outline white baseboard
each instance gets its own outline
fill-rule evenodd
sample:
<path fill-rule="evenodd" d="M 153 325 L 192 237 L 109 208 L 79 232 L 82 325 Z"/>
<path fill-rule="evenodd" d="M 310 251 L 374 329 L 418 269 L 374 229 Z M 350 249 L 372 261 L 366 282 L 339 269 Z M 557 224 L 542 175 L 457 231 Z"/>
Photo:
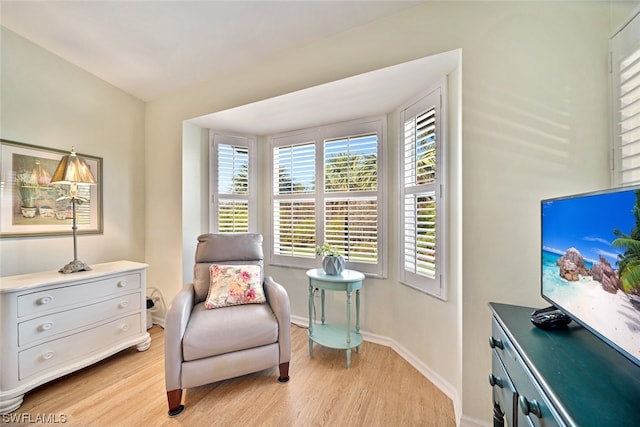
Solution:
<path fill-rule="evenodd" d="M 309 324 L 308 318 L 304 318 L 297 316 L 293 316 L 293 314 L 290 318 L 291 323 L 301 327 L 308 328 Z"/>
<path fill-rule="evenodd" d="M 436 372 L 424 363 L 400 344 L 390 339 L 391 344 L 390 347 L 401 357 L 417 370 L 427 379 L 431 382 L 447 396 L 452 400 L 456 420 L 461 420 L 462 412 L 462 406 L 456 389 Z M 362 339 L 366 339 L 364 333 Z"/>
<path fill-rule="evenodd" d="M 164 316 L 154 315 L 156 314 L 152 315 L 152 322 L 154 325 L 158 325 L 164 329 L 165 325 L 165 321 Z"/>
<path fill-rule="evenodd" d="M 490 427 L 493 425 L 489 422 L 486 422 L 486 421 L 473 418 L 466 416 L 463 415 L 459 422 L 460 427 Z"/>

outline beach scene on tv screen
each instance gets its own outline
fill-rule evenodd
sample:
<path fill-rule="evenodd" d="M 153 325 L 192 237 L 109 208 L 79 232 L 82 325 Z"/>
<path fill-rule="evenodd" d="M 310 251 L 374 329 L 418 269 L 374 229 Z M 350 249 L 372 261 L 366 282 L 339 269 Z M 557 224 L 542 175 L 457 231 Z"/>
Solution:
<path fill-rule="evenodd" d="M 630 355 L 640 365 L 640 190 L 628 190 L 545 201 L 542 204 L 542 293 L 556 305 Z"/>

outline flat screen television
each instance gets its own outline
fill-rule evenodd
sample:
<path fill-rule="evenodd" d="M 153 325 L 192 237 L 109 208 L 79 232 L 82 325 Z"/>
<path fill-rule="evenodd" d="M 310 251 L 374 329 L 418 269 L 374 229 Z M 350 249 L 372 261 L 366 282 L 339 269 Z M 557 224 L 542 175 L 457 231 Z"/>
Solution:
<path fill-rule="evenodd" d="M 544 200 L 541 201 L 541 242 L 542 246 L 541 263 L 541 294 L 544 299 L 598 336 L 640 366 L 640 186 L 634 186 Z"/>

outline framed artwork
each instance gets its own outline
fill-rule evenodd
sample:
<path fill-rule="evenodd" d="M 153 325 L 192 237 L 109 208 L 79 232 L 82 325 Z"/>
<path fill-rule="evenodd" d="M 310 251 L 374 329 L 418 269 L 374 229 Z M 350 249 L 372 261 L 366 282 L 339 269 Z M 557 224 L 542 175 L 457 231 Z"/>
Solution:
<path fill-rule="evenodd" d="M 61 158 L 70 152 L 4 140 L 0 140 L 0 237 L 23 237 L 72 234 L 72 204 L 68 197 L 70 184 L 51 184 L 51 178 Z M 87 201 L 77 205 L 77 234 L 101 234 L 103 230 L 102 189 L 102 158 L 78 153 L 87 163 L 96 181 L 95 185 L 78 184 L 78 195 Z"/>

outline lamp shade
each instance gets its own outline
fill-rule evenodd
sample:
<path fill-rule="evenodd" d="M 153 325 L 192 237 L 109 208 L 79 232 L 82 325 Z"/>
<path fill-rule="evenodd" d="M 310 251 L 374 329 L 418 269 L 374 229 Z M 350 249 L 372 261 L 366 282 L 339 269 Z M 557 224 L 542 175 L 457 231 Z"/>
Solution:
<path fill-rule="evenodd" d="M 63 156 L 51 178 L 51 183 L 65 183 L 69 184 L 73 183 L 96 184 L 95 179 L 90 169 L 85 160 L 77 156 L 73 147 L 71 153 Z"/>

